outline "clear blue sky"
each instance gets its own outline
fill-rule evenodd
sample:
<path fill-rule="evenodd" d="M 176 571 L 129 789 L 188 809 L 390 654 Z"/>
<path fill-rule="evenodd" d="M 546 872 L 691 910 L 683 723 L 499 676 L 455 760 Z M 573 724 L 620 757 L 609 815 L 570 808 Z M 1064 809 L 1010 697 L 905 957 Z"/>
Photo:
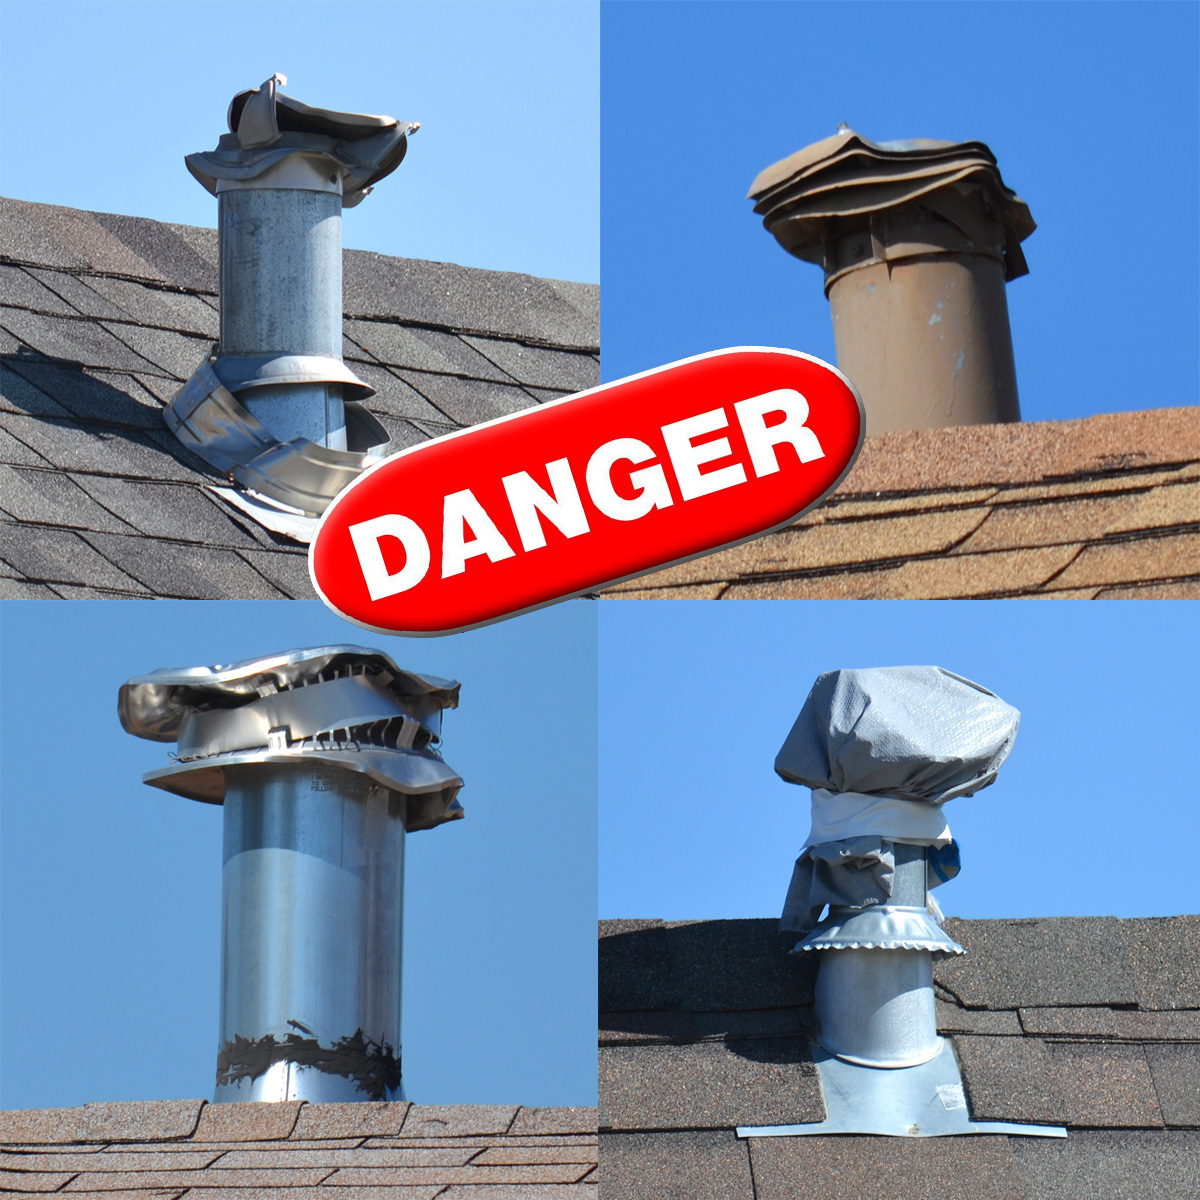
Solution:
<path fill-rule="evenodd" d="M 2 612 L 0 931 L 3 947 L 0 1108 L 72 1106 L 89 1101 L 211 1096 L 216 1064 L 220 927 L 221 810 L 144 786 L 142 773 L 166 765 L 168 746 L 127 736 L 116 718 L 117 689 L 125 679 L 155 668 L 228 662 L 287 648 L 342 642 L 380 644 L 314 602 L 8 602 Z M 383 648 L 405 666 L 462 680 L 461 706 L 444 717 L 444 756 L 463 776 L 466 819 L 408 837 L 405 927 L 403 1062 L 407 1095 L 421 1103 L 595 1104 L 596 603 L 575 601 L 481 630 L 439 640 L 384 640 Z"/>
<path fill-rule="evenodd" d="M 10 197 L 215 228 L 217 202 L 185 171 L 183 155 L 216 147 L 231 96 L 279 71 L 289 76 L 288 94 L 316 106 L 383 114 L 423 122 L 400 169 L 344 218 L 344 245 L 388 254 L 597 283 L 599 268 L 599 5 L 595 3 L 358 3 L 208 2 L 132 3 L 7 0 L 0 4 L 0 51 L 5 65 L 0 90 L 0 192 Z"/>
<path fill-rule="evenodd" d="M 976 918 L 1085 915 L 1148 916 L 1200 912 L 1189 856 L 1200 837 L 1200 788 L 1194 768 L 1200 719 L 1198 608 L 1193 602 L 603 602 L 600 611 L 600 916 L 681 919 L 777 916 L 796 856 L 808 832 L 810 791 L 777 778 L 773 761 L 818 674 L 842 666 L 939 665 L 987 686 L 1023 713 L 1016 745 L 993 787 L 949 803 L 944 813 L 963 850 L 963 873 L 936 893 L 947 914 Z"/>
<path fill-rule="evenodd" d="M 787 256 L 760 224 L 744 194 L 759 170 L 847 124 L 873 140 L 921 137 L 986 141 L 997 155 L 1004 179 L 1029 205 L 1039 228 L 1024 245 L 1031 273 L 1007 286 L 1024 419 L 1045 420 L 1198 402 L 1198 35 L 1200 8 L 1194 3 L 1115 2 L 1025 3 L 750 3 L 733 3 L 608 4 L 602 12 L 603 368 L 608 380 L 725 345 L 780 345 L 834 360 L 831 323 L 820 269 Z"/>

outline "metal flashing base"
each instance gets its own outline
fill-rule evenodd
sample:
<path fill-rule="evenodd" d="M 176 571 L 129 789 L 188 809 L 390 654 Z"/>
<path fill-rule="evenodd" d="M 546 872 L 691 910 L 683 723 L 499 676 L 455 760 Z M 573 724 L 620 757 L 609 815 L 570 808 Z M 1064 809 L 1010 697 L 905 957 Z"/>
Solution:
<path fill-rule="evenodd" d="M 820 1078 L 828 1117 L 819 1123 L 736 1128 L 738 1138 L 848 1134 L 867 1134 L 902 1137 L 930 1137 L 978 1134 L 1000 1134 L 1066 1138 L 1065 1127 L 973 1121 L 970 1117 L 957 1061 L 952 1045 L 943 1039 L 941 1051 L 930 1061 L 916 1066 L 894 1069 L 866 1067 L 845 1062 L 814 1045 L 814 1059 Z"/>

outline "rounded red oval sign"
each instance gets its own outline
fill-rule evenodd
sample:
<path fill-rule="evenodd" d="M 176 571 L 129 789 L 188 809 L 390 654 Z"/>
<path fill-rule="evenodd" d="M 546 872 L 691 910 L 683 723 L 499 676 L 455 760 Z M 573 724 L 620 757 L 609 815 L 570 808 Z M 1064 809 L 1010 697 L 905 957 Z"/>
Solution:
<path fill-rule="evenodd" d="M 749 540 L 797 518 L 831 492 L 845 476 L 861 448 L 865 418 L 859 393 L 838 370 L 811 356 L 783 349 L 739 348 L 704 354 L 470 428 L 401 452 L 368 469 L 334 500 L 321 520 L 308 560 L 315 588 L 328 605 L 346 619 L 376 631 L 414 635 L 446 634 L 492 622 Z"/>

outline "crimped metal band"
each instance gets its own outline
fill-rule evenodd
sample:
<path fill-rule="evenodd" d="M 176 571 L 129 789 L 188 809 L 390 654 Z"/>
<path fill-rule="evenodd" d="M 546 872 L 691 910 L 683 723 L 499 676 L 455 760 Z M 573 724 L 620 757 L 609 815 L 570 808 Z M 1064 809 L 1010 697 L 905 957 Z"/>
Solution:
<path fill-rule="evenodd" d="M 898 949 L 931 951 L 943 955 L 962 955 L 967 951 L 945 933 L 934 921 L 927 908 L 886 905 L 876 905 L 864 909 L 832 908 L 828 917 L 795 946 L 794 952 L 846 949 Z"/>

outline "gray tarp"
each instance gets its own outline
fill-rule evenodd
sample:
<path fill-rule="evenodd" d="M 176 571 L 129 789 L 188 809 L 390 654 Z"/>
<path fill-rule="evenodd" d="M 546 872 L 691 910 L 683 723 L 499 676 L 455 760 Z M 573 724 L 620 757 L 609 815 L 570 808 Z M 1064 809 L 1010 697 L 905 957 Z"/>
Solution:
<path fill-rule="evenodd" d="M 781 922 L 784 930 L 804 933 L 814 927 L 825 904 L 864 907 L 887 902 L 892 893 L 895 840 L 928 845 L 928 887 L 934 887 L 959 873 L 958 846 L 944 836 L 898 836 L 906 807 L 913 805 L 913 828 L 926 825 L 929 808 L 990 785 L 1011 750 L 1019 725 L 1019 712 L 983 687 L 939 667 L 899 667 L 832 671 L 818 677 L 774 764 L 782 779 L 814 788 L 814 829 L 818 827 L 817 799 L 827 806 L 830 793 L 846 801 L 837 823 L 843 836 L 834 840 L 809 840 L 795 866 Z M 880 826 L 881 812 L 890 815 L 887 829 Z"/>

